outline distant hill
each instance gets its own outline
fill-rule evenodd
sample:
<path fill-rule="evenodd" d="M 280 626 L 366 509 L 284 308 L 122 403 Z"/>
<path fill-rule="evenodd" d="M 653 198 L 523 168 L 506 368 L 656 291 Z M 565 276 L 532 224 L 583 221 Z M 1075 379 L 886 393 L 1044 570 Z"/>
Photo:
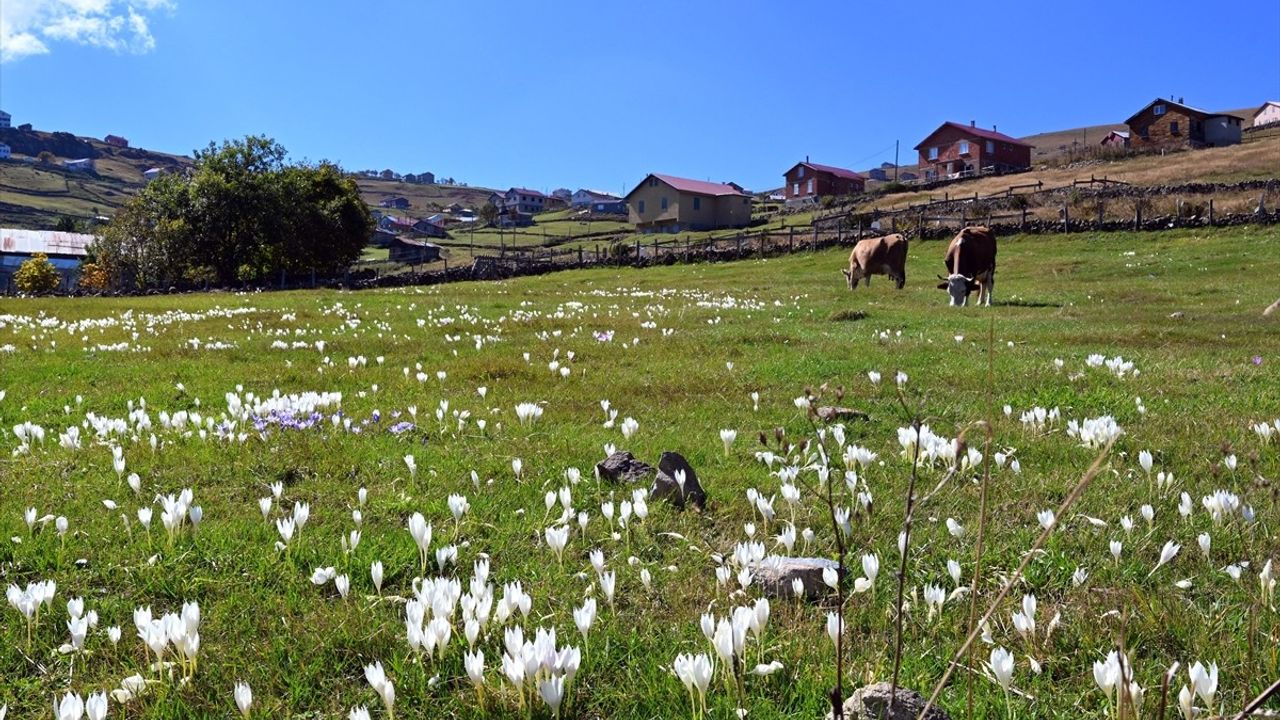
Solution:
<path fill-rule="evenodd" d="M 455 202 L 465 207 L 478 208 L 485 204 L 493 189 L 468 186 L 406 183 L 401 181 L 356 177 L 356 182 L 367 204 L 389 214 L 419 217 L 427 215 Z M 380 201 L 399 196 L 404 197 L 411 203 L 408 209 L 385 209 L 379 207 Z"/>
<path fill-rule="evenodd" d="M 144 171 L 157 167 L 167 172 L 179 172 L 193 165 L 193 158 L 137 148 L 119 148 L 94 138 L 78 137 L 69 133 L 0 128 L 0 141 L 10 146 L 14 157 L 0 162 L 0 226 L 39 229 L 52 228 L 60 216 L 68 216 L 83 222 L 92 222 L 95 217 L 109 217 L 145 184 Z M 390 213 L 419 217 L 455 202 L 470 207 L 483 206 L 493 189 L 447 185 L 424 185 L 361 177 L 355 177 L 362 196 L 371 208 L 379 210 L 379 201 L 401 195 L 410 201 L 408 210 L 383 210 Z M 95 173 L 71 172 L 62 166 L 63 160 L 94 159 Z M 43 152 L 51 153 L 53 160 L 47 164 L 35 160 Z"/>

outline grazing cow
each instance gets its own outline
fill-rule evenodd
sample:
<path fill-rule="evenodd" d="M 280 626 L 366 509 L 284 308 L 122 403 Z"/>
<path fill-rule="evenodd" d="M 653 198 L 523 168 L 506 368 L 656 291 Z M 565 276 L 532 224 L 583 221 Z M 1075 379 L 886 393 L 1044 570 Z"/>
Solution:
<path fill-rule="evenodd" d="M 849 257 L 849 269 L 841 271 L 847 279 L 849 290 L 856 289 L 861 279 L 866 278 L 866 284 L 870 287 L 870 276 L 874 274 L 883 274 L 894 280 L 898 289 L 903 289 L 906 280 L 905 269 L 908 246 L 908 240 L 900 234 L 893 234 L 884 237 L 865 239 L 856 244 Z"/>
<path fill-rule="evenodd" d="M 966 306 L 969 293 L 976 289 L 978 293 L 978 304 L 990 306 L 994 280 L 997 247 L 995 233 L 987 227 L 964 227 L 949 244 L 944 261 L 949 273 L 948 277 L 938 276 L 942 282 L 936 287 L 949 291 L 951 306 Z"/>

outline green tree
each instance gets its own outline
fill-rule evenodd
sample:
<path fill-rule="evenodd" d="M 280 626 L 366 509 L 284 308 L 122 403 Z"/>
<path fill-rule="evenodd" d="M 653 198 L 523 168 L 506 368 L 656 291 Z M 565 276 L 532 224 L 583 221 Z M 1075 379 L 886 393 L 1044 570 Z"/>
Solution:
<path fill-rule="evenodd" d="M 36 253 L 33 257 L 22 263 L 14 276 L 15 283 L 21 292 L 35 294 L 51 292 L 57 289 L 61 282 L 61 278 L 57 270 L 44 253 Z"/>
<path fill-rule="evenodd" d="M 65 232 L 79 232 L 80 228 L 79 224 L 74 218 L 64 215 L 58 218 L 54 226 L 54 231 Z"/>
<path fill-rule="evenodd" d="M 487 203 L 481 206 L 477 213 L 479 218 L 483 221 L 485 225 L 493 225 L 496 221 L 499 215 L 499 211 L 497 207 L 491 203 Z"/>
<path fill-rule="evenodd" d="M 241 140 L 229 141 L 195 152 L 195 169 L 188 175 L 165 175 L 151 182 L 117 214 L 98 247 L 105 269 L 115 280 L 144 287 L 170 283 L 182 278 L 211 277 L 223 284 L 269 278 L 280 272 L 338 272 L 359 257 L 375 226 L 354 182 L 332 163 L 288 164 L 286 149 L 268 137 L 250 136 Z"/>

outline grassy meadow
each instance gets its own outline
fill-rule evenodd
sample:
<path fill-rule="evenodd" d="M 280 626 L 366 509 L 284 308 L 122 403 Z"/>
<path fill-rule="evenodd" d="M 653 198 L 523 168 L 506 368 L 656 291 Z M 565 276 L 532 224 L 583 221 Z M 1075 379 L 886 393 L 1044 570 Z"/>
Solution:
<path fill-rule="evenodd" d="M 699 625 L 703 612 L 720 619 L 763 596 L 733 557 L 750 538 L 769 553 L 833 557 L 836 531 L 816 491 L 820 427 L 837 503 L 851 509 L 844 688 L 891 678 L 899 534 L 911 470 L 898 435 L 908 423 L 894 381 L 935 434 L 982 448 L 974 422 L 989 419 L 1004 466 L 992 465 L 979 612 L 993 599 L 1041 530 L 1037 513 L 1057 507 L 1099 453 L 1068 433 L 1069 422 L 1111 416 L 1122 430 L 1098 475 L 1037 554 L 939 700 L 952 717 L 963 717 L 971 685 L 976 718 L 1106 718 L 1116 709 L 1094 682 L 1093 664 L 1121 645 L 1144 697 L 1142 717 L 1156 717 L 1162 674 L 1176 661 L 1167 718 L 1194 662 L 1219 668 L 1214 708 L 1236 711 L 1280 674 L 1280 618 L 1258 575 L 1280 559 L 1280 426 L 1269 442 L 1252 425 L 1280 422 L 1280 318 L 1260 315 L 1280 292 L 1280 230 L 1247 228 L 1129 234 L 1002 238 L 993 308 L 950 308 L 936 285 L 944 244 L 913 243 L 904 291 L 882 276 L 850 293 L 841 274 L 846 250 L 722 264 L 576 271 L 508 281 L 366 291 L 4 300 L 0 313 L 0 586 L 56 581 L 56 594 L 32 625 L 9 602 L 0 608 L 0 700 L 15 718 L 48 718 L 55 695 L 115 690 L 136 674 L 147 684 L 124 703 L 112 698 L 110 718 L 232 718 L 236 681 L 253 687 L 252 718 L 337 718 L 364 704 L 375 718 L 389 717 L 363 668 L 379 661 L 394 684 L 396 718 L 553 717 L 536 688 L 518 691 L 501 670 L 505 631 L 547 628 L 582 654 L 558 712 L 562 718 L 678 718 L 691 716 L 689 694 L 671 669 L 678 653 L 706 653 L 717 665 L 707 693 L 707 718 L 821 718 L 836 671 L 826 621 L 835 604 L 771 597 L 767 622 L 745 640 L 741 695 Z M 974 574 L 982 464 L 966 467 L 926 501 L 948 461 L 922 465 L 907 570 L 901 684 L 928 695 L 970 627 L 967 588 Z M 457 579 L 467 606 L 477 562 L 485 558 L 495 608 L 516 581 L 532 599 L 528 611 L 480 624 L 474 647 L 484 652 L 483 694 L 467 679 L 466 607 L 443 613 L 452 635 L 434 654 L 409 649 L 405 605 L 422 576 Z M 706 511 L 678 510 L 657 499 L 622 523 L 636 486 L 599 481 L 591 471 L 611 444 L 653 465 L 669 449 L 687 457 L 709 495 Z M 194 672 L 156 662 L 134 625 L 135 608 L 177 614 L 186 600 L 200 603 L 199 646 Z M 845 442 L 875 453 L 849 488 L 836 432 L 801 411 L 794 400 L 823 385 L 870 418 L 845 423 Z M 200 519 L 167 533 L 158 497 L 189 488 Z M 98 618 L 78 649 L 69 636 L 67 602 L 78 597 Z M 996 646 L 1015 654 L 1007 694 L 985 666 Z M 425 575 L 408 522 L 416 512 L 433 525 Z M 309 503 L 309 519 L 281 550 L 278 526 L 298 503 Z M 574 612 L 591 597 L 599 610 L 585 638 L 575 626 Z M 597 548 L 617 583 L 611 603 L 589 553 Z M 1014 628 L 1026 594 L 1038 600 L 1033 631 Z M 548 545 L 547 528 L 570 528 L 561 561 Z M 1038 427 L 1019 419 L 1036 406 L 1061 416 Z M 927 584 L 950 596 L 938 612 L 925 607 Z M 801 497 L 792 505 L 780 493 L 791 466 Z M 542 417 L 522 424 L 517 404 L 538 403 Z M 775 539 L 792 522 L 799 536 L 790 552 Z M 878 556 L 879 577 L 864 578 L 861 555 Z M 465 495 L 470 508 L 455 522 L 448 498 Z M 774 500 L 768 513 L 749 500 L 749 489 Z M 380 594 L 370 577 L 373 561 L 385 567 Z M 350 580 L 345 599 L 325 569 Z M 1167 540 L 1181 551 L 1156 569 Z M 1094 366 L 1091 354 L 1133 363 Z M 149 529 L 139 521 L 139 508 L 155 508 Z M 1205 504 L 1220 489 L 1239 499 Z M 720 430 L 737 430 L 726 450 Z"/>

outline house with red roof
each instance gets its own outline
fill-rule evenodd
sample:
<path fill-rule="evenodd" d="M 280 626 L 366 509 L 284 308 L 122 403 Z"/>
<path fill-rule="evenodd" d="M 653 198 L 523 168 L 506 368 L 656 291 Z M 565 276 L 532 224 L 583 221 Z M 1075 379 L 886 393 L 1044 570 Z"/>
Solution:
<path fill-rule="evenodd" d="M 109 145 L 120 148 L 129 148 L 129 142 L 125 137 L 110 134 L 105 136 L 104 142 Z"/>
<path fill-rule="evenodd" d="M 648 174 L 625 198 L 629 213 L 629 220 L 638 231 L 647 233 L 693 231 L 745 227 L 751 220 L 751 196 L 732 184 L 695 180 L 660 174 Z"/>
<path fill-rule="evenodd" d="M 919 166 L 925 181 L 975 176 L 982 174 L 1015 172 L 1030 169 L 1032 145 L 999 132 L 994 128 L 990 130 L 977 127 L 975 121 L 967 125 L 948 121 L 935 130 L 915 147 L 919 154 Z"/>
<path fill-rule="evenodd" d="M 798 163 L 784 173 L 785 182 L 784 193 L 786 205 L 793 206 L 819 202 L 823 197 L 862 194 L 865 190 L 865 178 L 857 172 L 837 167 L 811 163 L 807 156 L 804 161 Z"/>

